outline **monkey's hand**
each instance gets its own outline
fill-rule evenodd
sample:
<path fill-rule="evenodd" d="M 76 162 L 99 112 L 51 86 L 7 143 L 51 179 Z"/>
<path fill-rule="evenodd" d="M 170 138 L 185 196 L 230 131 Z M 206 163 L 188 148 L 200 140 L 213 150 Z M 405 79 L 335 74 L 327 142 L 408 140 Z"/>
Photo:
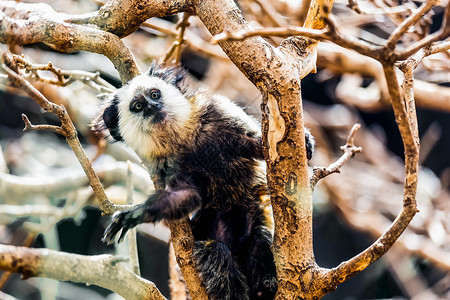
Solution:
<path fill-rule="evenodd" d="M 111 222 L 105 231 L 103 236 L 102 241 L 108 244 L 114 243 L 115 237 L 121 229 L 122 230 L 119 238 L 118 243 L 122 242 L 128 230 L 143 222 L 143 220 L 145 209 L 145 203 L 142 203 L 131 208 L 124 210 L 115 212 L 112 217 Z"/>
<path fill-rule="evenodd" d="M 120 243 L 124 238 L 128 229 L 132 228 L 141 223 L 146 222 L 156 222 L 162 220 L 170 220 L 179 219 L 186 216 L 191 212 L 201 206 L 201 198 L 196 187 L 192 185 L 186 180 L 180 180 L 176 178 L 168 186 L 165 190 L 158 190 L 149 196 L 146 202 L 125 210 L 114 213 L 110 224 L 106 229 L 102 241 L 109 244 L 113 243 L 116 235 L 122 229 L 118 242 Z"/>

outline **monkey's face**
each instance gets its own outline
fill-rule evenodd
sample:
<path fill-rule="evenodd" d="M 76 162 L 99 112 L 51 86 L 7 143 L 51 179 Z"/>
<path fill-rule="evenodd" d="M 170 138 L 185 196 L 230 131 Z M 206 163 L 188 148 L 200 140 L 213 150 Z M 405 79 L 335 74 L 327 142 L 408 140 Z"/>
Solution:
<path fill-rule="evenodd" d="M 164 140 L 167 135 L 176 135 L 176 132 L 182 132 L 191 114 L 192 109 L 191 104 L 184 96 L 178 88 L 157 77 L 145 75 L 141 75 L 136 77 L 120 89 L 112 96 L 112 100 L 109 106 L 104 110 L 102 118 L 106 127 L 113 138 L 119 141 L 123 141 L 130 146 L 143 158 L 163 146 Z"/>

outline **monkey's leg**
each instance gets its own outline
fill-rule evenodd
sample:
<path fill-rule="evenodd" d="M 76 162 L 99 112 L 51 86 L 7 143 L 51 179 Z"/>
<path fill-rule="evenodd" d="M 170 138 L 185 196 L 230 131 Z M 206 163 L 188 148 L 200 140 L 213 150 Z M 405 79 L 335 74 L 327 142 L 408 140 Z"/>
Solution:
<path fill-rule="evenodd" d="M 248 284 L 250 288 L 250 299 L 273 299 L 276 292 L 277 287 L 276 270 L 274 262 L 273 255 L 271 248 L 272 242 L 272 237 L 268 230 L 262 225 L 257 225 L 253 230 L 252 234 L 248 241 L 248 252 L 240 255 L 240 260 L 241 264 L 245 270 L 245 274 L 248 279 Z"/>
<path fill-rule="evenodd" d="M 248 289 L 246 277 L 243 275 L 235 258 L 227 245 L 219 241 L 211 241 L 196 241 L 194 251 L 194 259 L 197 265 L 197 269 L 208 294 L 210 299 L 237 300 L 248 300 Z"/>
<path fill-rule="evenodd" d="M 182 186 L 170 186 L 163 190 L 159 190 L 150 196 L 146 202 L 125 210 L 116 212 L 112 217 L 110 225 L 106 229 L 102 241 L 109 244 L 114 242 L 114 238 L 122 228 L 118 243 L 122 241 L 128 229 L 132 228 L 141 223 L 148 222 L 156 222 L 163 219 L 168 220 L 180 219 L 197 208 L 201 203 L 201 198 L 196 188 L 192 186 L 180 185 Z"/>

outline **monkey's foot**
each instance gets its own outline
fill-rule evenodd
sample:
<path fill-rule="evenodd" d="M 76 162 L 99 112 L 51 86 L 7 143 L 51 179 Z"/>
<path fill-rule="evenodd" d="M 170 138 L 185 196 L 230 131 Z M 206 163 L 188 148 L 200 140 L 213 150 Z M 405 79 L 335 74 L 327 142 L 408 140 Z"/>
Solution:
<path fill-rule="evenodd" d="M 144 205 L 140 204 L 128 209 L 122 211 L 118 211 L 114 213 L 111 219 L 111 223 L 109 225 L 106 229 L 103 236 L 102 241 L 108 244 L 114 243 L 115 238 L 119 231 L 122 230 L 119 238 L 118 243 L 122 242 L 128 230 L 134 227 L 142 222 L 145 209 Z"/>

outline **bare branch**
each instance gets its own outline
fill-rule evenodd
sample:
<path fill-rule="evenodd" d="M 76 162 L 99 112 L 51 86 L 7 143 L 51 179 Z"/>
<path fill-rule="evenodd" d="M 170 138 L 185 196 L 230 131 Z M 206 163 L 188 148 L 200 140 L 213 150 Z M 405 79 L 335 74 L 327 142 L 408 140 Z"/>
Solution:
<path fill-rule="evenodd" d="M 25 132 L 37 130 L 47 130 L 52 131 L 59 134 L 63 135 L 67 134 L 61 127 L 52 125 L 32 125 L 28 118 L 25 114 L 22 114 L 22 118 L 25 124 L 25 128 L 22 130 L 25 131 Z M 12 71 L 6 69 L 6 72 L 8 73 Z"/>
<path fill-rule="evenodd" d="M 119 264 L 124 259 L 108 255 L 88 256 L 73 254 L 46 249 L 35 249 L 5 245 L 0 245 L 0 269 L 6 271 L 20 273 L 24 279 L 32 277 L 44 277 L 56 279 L 62 281 L 68 281 L 94 284 L 108 289 L 117 293 L 126 299 L 165 299 L 153 283 L 146 280 L 136 275 Z"/>
<path fill-rule="evenodd" d="M 70 16 L 65 20 L 75 24 L 95 26 L 102 30 L 112 33 L 122 38 L 136 31 L 143 22 L 152 17 L 162 17 L 184 12 L 195 14 L 195 10 L 194 5 L 198 5 L 195 1 L 181 0 L 110 0 L 97 11 L 92 13 L 81 16 Z"/>
<path fill-rule="evenodd" d="M 84 173 L 78 171 L 68 170 L 67 176 L 60 176 L 56 178 L 48 177 L 23 177 L 6 174 L 0 174 L 0 194 L 4 195 L 4 199 L 16 199 L 16 203 L 19 203 L 17 199 L 26 200 L 31 196 L 42 194 L 50 196 L 58 196 L 81 188 L 86 186 L 90 183 Z M 126 179 L 126 164 L 122 162 L 111 165 L 97 167 L 95 170 L 105 187 L 118 183 L 125 183 Z M 148 177 L 148 173 L 142 169 L 138 173 L 138 168 L 134 168 L 134 176 L 135 187 L 140 191 L 147 192 L 149 185 L 151 188 L 151 183 Z"/>
<path fill-rule="evenodd" d="M 376 98 L 367 97 L 367 88 L 363 90 L 364 94 L 357 92 L 360 87 L 352 86 L 350 89 L 349 97 L 339 97 L 343 102 L 359 108 L 365 110 L 371 111 L 388 108 L 390 106 L 388 89 L 386 80 L 383 74 L 383 68 L 381 63 L 373 59 L 343 48 L 330 43 L 319 43 L 318 56 L 318 67 L 325 67 L 334 73 L 339 74 L 347 73 L 374 78 L 374 82 L 378 87 L 379 92 Z M 450 88 L 421 80 L 415 80 L 414 90 L 416 105 L 419 107 L 446 111 L 450 111 Z M 346 87 L 343 91 L 348 92 L 350 88 Z M 430 49 L 441 49 L 433 46 Z M 428 97 L 431 93 L 434 97 Z M 445 49 L 445 45 L 440 45 Z"/>
<path fill-rule="evenodd" d="M 126 82 L 140 73 L 130 51 L 116 35 L 90 27 L 67 23 L 63 21 L 66 15 L 57 13 L 48 6 L 38 6 L 27 3 L 19 3 L 11 1 L 0 2 L 0 9 L 7 11 L 8 15 L 0 11 L 0 17 L 2 21 L 0 25 L 0 42 L 7 44 L 21 45 L 39 42 L 44 42 L 52 45 L 60 51 L 67 52 L 72 52 L 78 50 L 88 51 L 102 54 L 109 58 L 119 72 L 122 82 Z M 46 11 L 33 11 L 33 9 L 45 7 Z M 17 19 L 9 16 L 10 15 L 17 16 Z"/>
<path fill-rule="evenodd" d="M 174 57 L 172 63 L 176 65 L 180 63 L 181 54 L 181 50 L 183 45 L 185 42 L 185 34 L 186 28 L 190 25 L 188 21 L 190 15 L 187 13 L 183 13 L 183 16 L 176 26 L 179 30 L 176 39 L 172 44 L 170 48 L 167 52 L 165 56 L 162 61 L 166 64 L 172 56 Z"/>
<path fill-rule="evenodd" d="M 406 228 L 416 213 L 417 211 L 416 193 L 417 187 L 417 176 L 419 153 L 419 148 L 417 130 L 417 119 L 415 112 L 414 103 L 405 104 L 399 90 L 396 75 L 393 66 L 385 66 L 384 69 L 392 104 L 405 149 L 405 175 L 403 206 L 401 211 L 390 227 L 381 237 L 365 250 L 353 258 L 341 264 L 330 271 L 332 285 L 336 285 L 355 275 L 377 260 L 389 250 Z"/>
<path fill-rule="evenodd" d="M 229 61 L 228 57 L 221 51 L 220 47 L 215 46 L 208 42 L 203 39 L 194 32 L 188 28 L 186 28 L 184 44 L 185 42 L 192 50 L 200 52 L 210 56 L 224 60 Z M 166 35 L 177 36 L 178 34 L 171 22 L 161 19 L 155 18 L 142 23 L 141 29 L 146 30 L 147 28 L 158 31 Z"/>
<path fill-rule="evenodd" d="M 138 252 L 136 232 L 136 228 L 131 228 L 128 233 L 127 237 L 130 257 L 130 263 L 131 269 L 136 275 L 140 276 L 140 270 Z M 127 204 L 130 205 L 136 204 L 133 199 L 133 192 L 134 188 L 133 179 L 133 172 L 132 163 L 129 161 L 127 161 L 127 178 L 126 182 L 127 196 Z"/>
<path fill-rule="evenodd" d="M 436 45 L 432 45 L 430 48 L 430 55 L 450 50 L 450 41 L 448 41 Z"/>
<path fill-rule="evenodd" d="M 26 73 L 32 73 L 35 78 L 46 83 L 53 84 L 61 86 L 66 86 L 76 81 L 81 81 L 95 90 L 104 93 L 111 93 L 116 89 L 110 84 L 101 78 L 99 72 L 93 73 L 84 71 L 76 70 L 69 71 L 54 67 L 50 61 L 48 64 L 35 64 L 28 61 L 23 56 L 13 55 L 13 58 L 19 68 L 24 69 Z M 44 78 L 38 74 L 38 70 L 44 71 L 48 71 L 54 74 L 57 78 L 57 80 L 50 79 Z"/>
<path fill-rule="evenodd" d="M 89 178 L 90 184 L 96 195 L 98 200 L 101 204 L 101 209 L 106 213 L 112 213 L 121 207 L 115 205 L 109 201 L 97 176 L 77 137 L 77 132 L 64 106 L 55 104 L 50 102 L 19 73 L 14 72 L 12 69 L 16 69 L 17 67 L 13 60 L 5 52 L 2 56 L 4 63 L 3 67 L 10 77 L 12 85 L 21 89 L 25 92 L 46 111 L 55 113 L 61 121 L 61 127 L 56 132 L 63 134 L 63 135 L 79 161 L 88 178 Z M 30 122 L 25 120 L 26 124 L 30 127 Z"/>
<path fill-rule="evenodd" d="M 387 41 L 385 45 L 388 49 L 394 49 L 395 45 L 409 28 L 416 23 L 434 6 L 440 2 L 439 0 L 430 0 L 425 2 L 414 12 L 398 26 L 390 36 Z"/>
<path fill-rule="evenodd" d="M 450 34 L 450 3 L 448 3 L 443 19 L 443 21 L 440 30 L 432 34 L 428 35 L 421 40 L 409 46 L 405 49 L 396 54 L 398 60 L 404 60 L 416 52 L 423 47 L 429 45 L 433 42 L 439 40 L 443 40 L 447 38 Z"/>
<path fill-rule="evenodd" d="M 188 218 L 171 221 L 168 223 L 171 233 L 171 239 L 173 247 L 175 251 L 176 260 L 180 268 L 192 299 L 208 299 L 204 285 L 201 283 L 193 258 L 194 241 L 191 228 L 190 222 Z"/>
<path fill-rule="evenodd" d="M 213 44 L 228 40 L 240 40 L 254 36 L 277 36 L 281 37 L 300 36 L 306 37 L 318 40 L 329 40 L 345 48 L 352 49 L 360 53 L 379 60 L 381 56 L 380 48 L 358 39 L 348 36 L 343 35 L 337 31 L 337 28 L 332 17 L 328 16 L 327 20 L 328 28 L 320 30 L 301 27 L 291 26 L 286 28 L 268 27 L 260 29 L 246 29 L 235 32 L 226 31 L 219 34 L 215 35 L 211 41 Z"/>
<path fill-rule="evenodd" d="M 357 123 L 352 128 L 347 138 L 347 141 L 345 145 L 340 147 L 344 153 L 337 161 L 331 164 L 327 167 L 315 167 L 312 176 L 310 180 L 310 186 L 313 190 L 318 181 L 331 174 L 336 173 L 340 173 L 340 168 L 352 157 L 357 153 L 362 152 L 362 148 L 354 146 L 354 138 L 361 125 Z"/>

